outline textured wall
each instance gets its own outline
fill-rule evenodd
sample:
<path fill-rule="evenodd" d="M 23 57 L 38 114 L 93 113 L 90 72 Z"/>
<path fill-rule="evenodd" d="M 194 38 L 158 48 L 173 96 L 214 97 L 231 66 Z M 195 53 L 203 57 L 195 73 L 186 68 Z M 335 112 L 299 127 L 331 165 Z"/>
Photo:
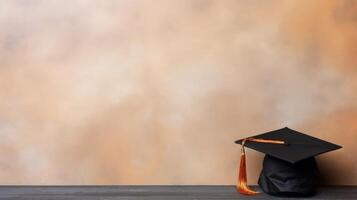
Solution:
<path fill-rule="evenodd" d="M 0 184 L 234 184 L 240 148 L 232 143 L 235 139 L 270 130 L 287 126 L 336 143 L 345 147 L 341 150 L 317 157 L 328 184 L 357 184 L 357 105 L 357 1 L 349 0 L 262 1 L 258 0 L 243 1 L 199 0 L 160 0 L 152 1 L 140 0 L 97 1 L 83 0 L 3 0 L 0 4 Z M 248 163 L 250 182 L 254 184 L 260 169 L 262 155 L 253 151 L 248 151 Z"/>

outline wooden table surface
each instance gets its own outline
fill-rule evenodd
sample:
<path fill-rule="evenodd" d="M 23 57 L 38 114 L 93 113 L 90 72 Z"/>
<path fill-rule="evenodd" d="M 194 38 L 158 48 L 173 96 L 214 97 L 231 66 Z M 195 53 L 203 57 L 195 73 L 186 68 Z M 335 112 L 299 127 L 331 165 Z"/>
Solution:
<path fill-rule="evenodd" d="M 62 199 L 85 200 L 92 200 L 96 199 L 107 200 L 112 200 L 116 199 L 121 200 L 173 200 L 181 200 L 185 199 L 194 200 L 200 200 L 205 199 L 212 200 L 255 199 L 284 199 L 263 194 L 248 197 L 238 194 L 235 190 L 234 186 L 0 186 L 0 199 L 17 199 L 56 200 Z M 332 186 L 330 187 L 323 187 L 318 190 L 318 194 L 309 198 L 297 198 L 300 199 L 357 199 L 357 186 Z M 295 198 L 287 198 L 291 200 Z"/>

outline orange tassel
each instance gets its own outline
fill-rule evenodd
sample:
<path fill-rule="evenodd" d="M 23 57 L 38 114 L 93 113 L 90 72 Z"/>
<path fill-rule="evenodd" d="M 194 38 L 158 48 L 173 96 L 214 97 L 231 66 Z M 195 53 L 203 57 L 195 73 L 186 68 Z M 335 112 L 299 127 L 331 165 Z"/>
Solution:
<path fill-rule="evenodd" d="M 261 139 L 253 138 L 247 138 L 243 140 L 241 145 L 242 145 L 241 153 L 240 164 L 238 174 L 239 172 L 236 188 L 238 192 L 244 195 L 255 195 L 260 193 L 258 192 L 253 190 L 248 187 L 247 183 L 246 164 L 246 159 L 244 146 L 247 140 L 248 141 L 257 142 L 261 143 L 278 144 L 285 144 L 285 142 L 284 141 L 276 140 Z"/>
<path fill-rule="evenodd" d="M 255 195 L 259 193 L 259 192 L 253 190 L 248 187 L 247 182 L 246 166 L 246 162 L 244 146 L 245 140 L 242 143 L 242 149 L 240 161 L 239 174 L 236 188 L 239 193 L 246 195 Z"/>

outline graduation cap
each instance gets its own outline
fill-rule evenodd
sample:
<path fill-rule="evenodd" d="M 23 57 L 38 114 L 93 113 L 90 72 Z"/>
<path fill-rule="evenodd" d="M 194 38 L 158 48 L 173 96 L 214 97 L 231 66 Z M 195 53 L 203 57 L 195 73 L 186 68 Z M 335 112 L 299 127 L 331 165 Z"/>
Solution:
<path fill-rule="evenodd" d="M 247 182 L 245 156 L 244 146 L 266 154 L 263 163 L 263 168 L 260 174 L 258 183 L 264 192 L 273 195 L 296 196 L 303 196 L 314 195 L 318 180 L 318 168 L 314 157 L 320 154 L 335 150 L 341 148 L 341 146 L 313 137 L 285 127 L 285 128 L 272 131 L 251 137 L 235 141 L 235 143 L 243 145 L 241 151 L 242 151 L 237 185 L 237 190 L 241 193 L 247 195 L 253 195 L 259 193 L 247 187 Z"/>

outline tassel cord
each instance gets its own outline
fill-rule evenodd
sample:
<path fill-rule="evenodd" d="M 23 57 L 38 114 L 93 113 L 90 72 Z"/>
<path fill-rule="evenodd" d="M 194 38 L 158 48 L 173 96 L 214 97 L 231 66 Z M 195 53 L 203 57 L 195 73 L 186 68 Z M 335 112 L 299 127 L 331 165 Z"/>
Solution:
<path fill-rule="evenodd" d="M 241 155 L 240 159 L 240 163 L 238 171 L 238 178 L 236 188 L 238 192 L 244 195 L 252 196 L 253 195 L 259 194 L 259 192 L 255 191 L 250 188 L 249 187 L 247 183 L 246 163 L 245 143 L 248 141 L 261 143 L 276 144 L 285 144 L 285 142 L 280 140 L 258 139 L 260 138 L 247 138 L 242 140 Z"/>

